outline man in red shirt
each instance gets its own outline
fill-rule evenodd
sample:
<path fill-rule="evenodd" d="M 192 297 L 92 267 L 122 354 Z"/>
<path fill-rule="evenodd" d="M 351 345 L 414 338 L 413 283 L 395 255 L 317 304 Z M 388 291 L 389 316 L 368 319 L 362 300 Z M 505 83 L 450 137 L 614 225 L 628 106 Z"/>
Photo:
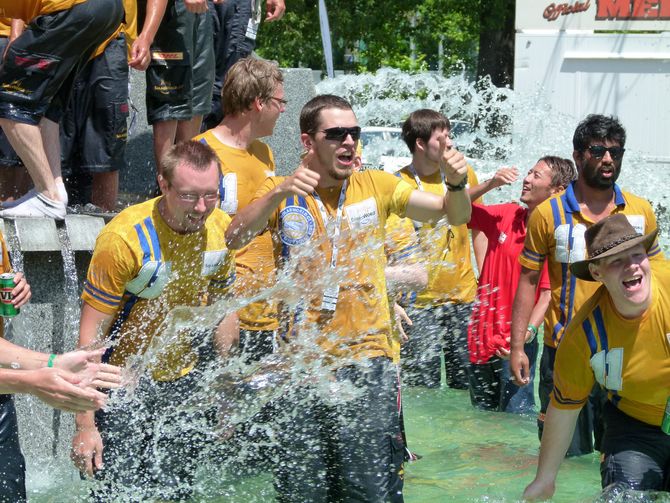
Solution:
<path fill-rule="evenodd" d="M 513 300 L 520 273 L 518 257 L 523 248 L 528 217 L 535 207 L 552 195 L 560 192 L 577 176 L 571 160 L 547 156 L 540 159 L 524 179 L 520 199 L 528 208 L 512 203 L 485 206 L 473 203 L 472 217 L 467 227 L 482 231 L 488 239 L 488 245 L 479 281 L 479 286 L 468 329 L 468 346 L 470 358 L 469 385 L 471 400 L 475 407 L 488 410 L 498 410 L 516 413 L 533 413 L 535 404 L 532 385 L 521 389 L 510 380 L 509 361 L 511 314 Z M 530 375 L 532 379 L 538 346 L 535 336 L 544 316 L 551 294 L 548 274 L 545 266 L 538 285 L 535 302 L 528 329 L 532 334 L 524 348 L 532 365 Z M 496 176 L 486 188 L 490 189 L 507 183 L 504 178 Z"/>

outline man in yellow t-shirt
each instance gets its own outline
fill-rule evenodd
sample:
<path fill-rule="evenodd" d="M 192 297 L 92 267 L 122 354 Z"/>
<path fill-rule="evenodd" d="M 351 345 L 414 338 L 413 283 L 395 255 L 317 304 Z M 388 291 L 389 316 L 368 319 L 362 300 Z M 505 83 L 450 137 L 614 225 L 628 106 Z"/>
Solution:
<path fill-rule="evenodd" d="M 172 309 L 179 306 L 203 306 L 228 296 L 235 276 L 233 258 L 225 244 L 224 233 L 231 219 L 217 207 L 220 165 L 215 154 L 208 146 L 191 141 L 174 146 L 163 159 L 163 172 L 158 181 L 164 196 L 127 208 L 106 226 L 98 237 L 82 295 L 83 302 L 80 326 L 80 345 L 85 346 L 95 341 L 99 331 L 114 344 L 106 357 L 111 363 L 127 367 L 146 364 L 133 395 L 120 393 L 118 407 L 98 414 L 79 414 L 76 418 L 77 431 L 73 443 L 73 457 L 82 473 L 104 480 L 95 490 L 103 500 L 131 498 L 174 500 L 188 499 L 206 429 L 205 410 L 185 405 L 198 386 L 199 373 L 196 367 L 203 353 L 207 354 L 208 340 L 198 342 L 198 318 L 190 319 L 188 331 L 164 322 Z M 229 315 L 219 324 L 214 341 L 223 356 L 237 338 L 237 315 Z M 178 420 L 186 428 L 168 432 L 160 424 Z M 143 409 L 147 416 L 137 417 Z"/>
<path fill-rule="evenodd" d="M 587 403 L 593 385 L 600 387 L 607 396 L 603 411 L 605 428 L 601 446 L 601 483 L 603 488 L 610 486 L 638 491 L 668 491 L 670 477 L 670 320 L 667 314 L 670 307 L 670 269 L 666 260 L 649 260 L 648 252 L 654 247 L 657 230 L 642 236 L 623 213 L 616 213 L 595 223 L 585 231 L 584 239 L 589 258 L 571 263 L 570 269 L 573 276 L 599 287 L 575 314 L 564 332 L 556 353 L 554 372 L 554 387 L 546 417 L 536 478 L 524 491 L 524 500 L 547 500 L 553 495 L 557 473 L 570 441 L 580 411 Z"/>
<path fill-rule="evenodd" d="M 469 218 L 469 197 L 463 189 L 467 166 L 462 155 L 455 151 L 446 152 L 442 160 L 448 182 L 456 189 L 443 197 L 414 190 L 392 174 L 371 170 L 353 173 L 360 130 L 349 102 L 334 95 L 319 95 L 305 104 L 300 115 L 301 141 L 307 155 L 292 176 L 267 178 L 250 205 L 238 212 L 226 234 L 229 247 L 237 250 L 266 228 L 271 229 L 281 247 L 280 260 L 288 275 L 293 272 L 295 289 L 299 289 L 298 304 L 290 330 L 283 335 L 291 341 L 286 350 L 309 350 L 320 370 L 318 376 L 296 385 L 286 397 L 283 409 L 291 416 L 290 424 L 278 431 L 280 447 L 285 453 L 275 469 L 275 487 L 280 501 L 402 501 L 401 469 L 403 454 L 397 414 L 397 369 L 393 363 L 394 347 L 385 277 L 384 226 L 391 213 L 419 220 L 438 220 L 446 213 L 455 224 L 465 223 Z M 334 384 L 354 388 L 351 400 L 335 400 L 318 385 L 328 368 Z"/>
<path fill-rule="evenodd" d="M 586 252 L 584 231 L 610 214 L 621 213 L 627 216 L 638 233 L 648 233 L 657 228 L 656 219 L 648 201 L 623 190 L 615 183 L 622 168 L 626 131 L 616 118 L 595 114 L 588 116 L 578 124 L 573 137 L 573 156 L 579 177 L 563 192 L 554 196 L 537 206 L 529 218 L 524 248 L 519 258 L 522 270 L 513 305 L 511 339 L 510 368 L 518 386 L 527 384 L 529 361 L 523 349 L 526 338 L 530 315 L 535 301 L 535 289 L 543 264 L 547 260 L 551 290 L 551 302 L 545 316 L 544 346 L 540 364 L 539 396 L 541 405 L 537 428 L 541 438 L 544 418 L 554 384 L 552 376 L 556 351 L 562 336 L 577 310 L 594 294 L 597 284 L 580 280 L 571 273 L 570 264 L 583 259 Z M 596 434 L 596 449 L 600 432 L 599 412 L 601 399 L 596 388 L 590 406 L 583 408 L 568 455 L 579 455 L 593 452 L 593 432 Z M 652 260 L 663 256 L 656 243 L 648 252 Z"/>
<path fill-rule="evenodd" d="M 73 78 L 96 50 L 121 24 L 123 13 L 122 0 L 0 0 L 0 17 L 19 19 L 27 23 L 26 29 L 10 46 L 3 64 L 0 68 L 0 124 L 10 143 L 23 162 L 35 186 L 35 190 L 29 192 L 27 198 L 11 208 L 0 211 L 2 217 L 44 216 L 59 219 L 66 217 L 67 194 L 63 185 L 60 162 L 59 129 L 58 122 L 69 97 Z"/>
<path fill-rule="evenodd" d="M 226 76 L 222 97 L 226 113 L 221 124 L 194 139 L 208 145 L 216 152 L 221 164 L 220 194 L 222 210 L 232 216 L 249 204 L 258 189 L 267 177 L 274 175 L 275 165 L 271 148 L 258 139 L 272 134 L 276 123 L 285 106 L 282 74 L 276 64 L 253 58 L 244 58 L 233 65 Z M 246 297 L 257 295 L 261 290 L 272 286 L 275 281 L 275 267 L 271 232 L 267 231 L 258 236 L 246 246 L 236 252 L 236 293 Z M 240 347 L 247 362 L 255 361 L 272 352 L 278 326 L 276 303 L 271 300 L 261 300 L 250 304 L 239 311 L 240 323 Z"/>
<path fill-rule="evenodd" d="M 408 314 L 414 324 L 408 334 L 410 340 L 403 348 L 402 356 L 403 382 L 410 385 L 439 386 L 441 373 L 441 354 L 444 354 L 447 385 L 453 388 L 468 389 L 467 370 L 469 366 L 467 344 L 467 327 L 477 285 L 471 261 L 470 233 L 466 225 L 452 225 L 444 219 L 437 222 L 415 223 L 423 253 L 428 262 L 428 286 L 420 292 L 405 292 L 403 300 L 408 307 Z M 453 147 L 448 118 L 439 112 L 428 109 L 419 109 L 410 115 L 403 125 L 403 138 L 412 154 L 412 163 L 401 170 L 399 176 L 416 190 L 443 195 L 448 191 L 447 183 L 440 169 L 440 160 L 443 152 Z M 473 169 L 469 166 L 465 187 L 479 185 Z"/>

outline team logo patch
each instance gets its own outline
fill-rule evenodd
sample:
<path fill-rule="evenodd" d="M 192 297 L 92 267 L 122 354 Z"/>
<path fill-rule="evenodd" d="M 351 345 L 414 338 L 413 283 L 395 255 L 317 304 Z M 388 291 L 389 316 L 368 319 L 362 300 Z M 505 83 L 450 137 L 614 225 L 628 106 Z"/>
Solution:
<path fill-rule="evenodd" d="M 299 206 L 286 206 L 280 213 L 280 238 L 284 244 L 292 246 L 304 244 L 313 236 L 315 228 L 315 222 L 313 216 L 306 209 Z"/>

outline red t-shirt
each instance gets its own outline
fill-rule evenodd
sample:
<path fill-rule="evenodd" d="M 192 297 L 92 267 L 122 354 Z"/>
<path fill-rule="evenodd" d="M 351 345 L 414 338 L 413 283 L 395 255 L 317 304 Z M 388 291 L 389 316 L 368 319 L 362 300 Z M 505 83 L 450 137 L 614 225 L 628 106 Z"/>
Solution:
<path fill-rule="evenodd" d="M 520 275 L 521 268 L 517 258 L 523 250 L 526 231 L 527 208 L 514 203 L 487 206 L 472 204 L 472 215 L 467 227 L 482 231 L 488 239 L 488 246 L 480 275 L 477 296 L 474 304 L 468 329 L 468 344 L 471 363 L 486 363 L 495 353 L 498 348 L 510 349 L 507 340 L 510 335 L 512 307 Z M 537 300 L 541 289 L 550 289 L 548 270 L 545 263 L 540 278 L 536 295 Z"/>

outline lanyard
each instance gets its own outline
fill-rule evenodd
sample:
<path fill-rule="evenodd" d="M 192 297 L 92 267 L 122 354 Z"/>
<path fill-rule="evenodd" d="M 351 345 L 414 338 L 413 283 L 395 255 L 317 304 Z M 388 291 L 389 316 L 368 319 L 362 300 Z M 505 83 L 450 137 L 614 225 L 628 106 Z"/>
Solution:
<path fill-rule="evenodd" d="M 409 168 L 414 178 L 417 185 L 418 190 L 424 191 L 421 180 L 418 175 L 412 163 L 411 165 L 410 163 Z M 444 172 L 440 169 L 441 179 L 442 184 L 444 191 L 444 195 L 446 195 L 448 190 L 447 187 Z"/>
<path fill-rule="evenodd" d="M 335 227 L 332 236 L 329 237 L 331 243 L 332 251 L 330 265 L 331 268 L 336 269 L 338 252 L 337 241 L 339 238 L 341 230 L 341 224 L 343 213 L 343 208 L 346 196 L 346 189 L 348 184 L 348 180 L 345 180 L 342 186 L 338 202 L 337 211 L 335 219 Z M 321 215 L 323 224 L 327 235 L 328 233 L 328 225 L 331 220 L 325 207 L 319 196 L 315 191 L 311 194 L 314 198 Z"/>

